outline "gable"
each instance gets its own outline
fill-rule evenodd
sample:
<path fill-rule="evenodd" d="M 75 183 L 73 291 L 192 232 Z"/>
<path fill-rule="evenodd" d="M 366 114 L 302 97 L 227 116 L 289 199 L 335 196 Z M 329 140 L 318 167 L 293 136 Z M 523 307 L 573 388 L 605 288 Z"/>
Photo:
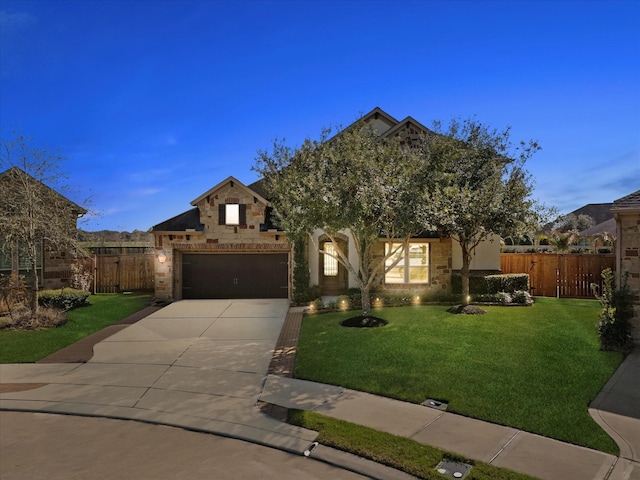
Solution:
<path fill-rule="evenodd" d="M 259 202 L 267 205 L 268 201 L 257 192 L 249 188 L 232 176 L 230 176 L 193 200 L 190 204 L 196 206 L 204 200 L 210 201 L 211 198 L 230 188 L 239 190 L 243 197 L 254 197 L 256 203 Z"/>
<path fill-rule="evenodd" d="M 72 201 L 35 178 L 31 175 L 18 167 L 14 166 L 0 173 L 0 181 L 5 182 L 9 182 L 9 188 L 12 183 L 16 182 L 23 178 L 37 189 L 37 191 L 42 193 L 42 196 L 54 201 L 57 205 L 65 205 L 66 208 L 75 215 L 78 216 L 86 214 L 87 210 Z"/>

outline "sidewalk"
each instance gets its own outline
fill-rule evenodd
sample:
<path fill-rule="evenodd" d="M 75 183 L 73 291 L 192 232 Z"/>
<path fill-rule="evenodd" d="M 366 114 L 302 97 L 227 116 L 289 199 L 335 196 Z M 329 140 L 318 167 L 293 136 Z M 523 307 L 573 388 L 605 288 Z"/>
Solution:
<path fill-rule="evenodd" d="M 621 458 L 597 451 L 439 410 L 333 386 L 291 378 L 302 317 L 301 309 L 288 309 L 275 303 L 267 314 L 264 305 L 232 302 L 205 303 L 196 301 L 162 309 L 92 346 L 89 359 L 75 353 L 67 357 L 83 363 L 51 363 L 0 365 L 0 383 L 15 387 L 0 396 L 0 410 L 36 411 L 139 420 L 238 438 L 301 455 L 316 438 L 317 433 L 285 424 L 262 414 L 256 404 L 281 414 L 289 408 L 306 409 L 408 438 L 471 458 L 547 480 L 563 479 L 588 480 L 640 480 L 640 388 L 640 353 L 638 349 L 628 357 L 592 404 L 590 412 L 621 446 Z M 396 471 L 320 445 L 309 457 L 342 466 L 374 478 L 409 478 Z M 88 339 L 81 350 L 88 356 Z M 17 391 L 27 385 L 33 389 Z"/>

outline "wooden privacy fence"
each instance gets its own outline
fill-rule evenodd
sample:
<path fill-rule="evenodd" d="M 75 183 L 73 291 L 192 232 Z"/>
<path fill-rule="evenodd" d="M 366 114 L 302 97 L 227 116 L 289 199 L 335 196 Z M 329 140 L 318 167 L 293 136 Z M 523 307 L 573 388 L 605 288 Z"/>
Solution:
<path fill-rule="evenodd" d="M 615 270 L 615 254 L 567 254 L 545 253 L 502 253 L 500 259 L 500 266 L 503 274 L 516 273 L 528 273 L 530 278 L 530 293 L 537 296 L 583 298 L 594 298 L 591 288 L 592 283 L 599 285 L 601 292 L 602 284 L 601 271 L 607 268 Z"/>
<path fill-rule="evenodd" d="M 93 256 L 94 293 L 117 293 L 125 291 L 154 290 L 154 254 L 150 254 L 95 255 Z"/>

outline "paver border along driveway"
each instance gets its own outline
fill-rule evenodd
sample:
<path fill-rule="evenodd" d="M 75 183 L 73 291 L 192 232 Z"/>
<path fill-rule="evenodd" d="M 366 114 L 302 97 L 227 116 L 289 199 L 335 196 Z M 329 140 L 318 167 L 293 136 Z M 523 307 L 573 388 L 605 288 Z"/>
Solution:
<path fill-rule="evenodd" d="M 46 383 L 43 388 L 0 394 L 0 405 L 2 409 L 98 416 L 153 422 L 234 437 L 301 454 L 317 436 L 316 432 L 285 424 L 265 415 L 257 406 L 277 340 L 289 307 L 288 299 L 252 299 L 248 300 L 184 300 L 173 303 L 95 345 L 93 358 L 85 364 L 16 364 L 0 365 L 0 381 L 6 383 Z"/>

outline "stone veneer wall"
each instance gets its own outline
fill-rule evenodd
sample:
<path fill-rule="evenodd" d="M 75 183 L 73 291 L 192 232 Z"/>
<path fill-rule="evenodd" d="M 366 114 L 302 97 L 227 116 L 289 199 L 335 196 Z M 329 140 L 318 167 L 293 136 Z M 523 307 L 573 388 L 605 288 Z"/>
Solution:
<path fill-rule="evenodd" d="M 429 284 L 393 284 L 385 285 L 382 283 L 376 288 L 385 292 L 415 295 L 430 295 L 447 294 L 451 292 L 452 256 L 452 240 L 448 238 L 437 239 L 430 239 L 420 240 L 420 242 L 429 243 L 430 255 L 430 280 Z M 383 255 L 383 242 L 378 254 Z"/>
<path fill-rule="evenodd" d="M 265 209 L 266 205 L 253 196 L 244 188 L 230 182 L 196 204 L 200 211 L 200 221 L 204 226 L 204 231 L 159 232 L 155 234 L 156 259 L 155 264 L 155 296 L 160 299 L 179 299 L 181 295 L 181 271 L 182 253 L 232 253 L 253 252 L 276 253 L 291 252 L 291 246 L 282 232 L 260 232 L 260 225 L 265 223 Z M 227 203 L 246 204 L 246 225 L 231 226 L 218 224 L 219 216 L 219 205 Z M 166 255 L 166 261 L 161 264 L 158 259 L 158 255 L 162 250 Z"/>
<path fill-rule="evenodd" d="M 633 296 L 635 316 L 632 322 L 634 326 L 633 334 L 636 344 L 640 344 L 640 213 L 626 214 L 621 212 L 617 214 L 618 234 L 617 244 L 618 267 L 618 285 L 625 281 L 625 277 Z"/>

